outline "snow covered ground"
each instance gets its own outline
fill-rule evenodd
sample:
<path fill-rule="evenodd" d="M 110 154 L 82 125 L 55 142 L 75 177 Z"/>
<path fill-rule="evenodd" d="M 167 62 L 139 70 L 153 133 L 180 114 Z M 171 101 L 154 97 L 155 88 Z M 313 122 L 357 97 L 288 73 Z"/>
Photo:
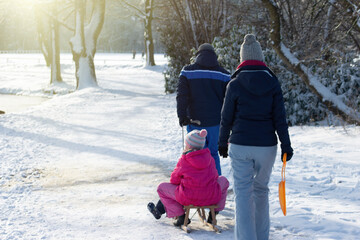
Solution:
<path fill-rule="evenodd" d="M 162 72 L 167 60 L 161 55 L 156 55 L 156 67 L 143 67 L 144 62 L 139 56 L 133 61 L 131 54 L 96 54 L 96 66 L 99 88 L 90 88 L 74 92 L 74 67 L 69 54 L 62 55 L 62 75 L 66 84 L 54 87 L 47 86 L 50 75 L 49 70 L 44 64 L 40 54 L 25 55 L 1 54 L 0 59 L 0 92 L 30 96 L 42 96 L 49 99 L 29 108 L 0 115 L 0 239 L 161 239 L 233 239 L 234 217 L 233 193 L 229 192 L 226 209 L 218 216 L 218 224 L 224 231 L 219 235 L 202 226 L 195 214 L 191 225 L 192 231 L 189 235 L 172 226 L 172 220 L 165 218 L 156 221 L 146 209 L 147 202 L 159 200 L 155 189 L 158 184 L 169 179 L 170 174 L 181 152 L 182 144 L 182 134 L 176 115 L 175 95 L 164 95 L 164 84 Z M 296 239 L 300 240 L 317 239 L 359 239 L 360 229 L 360 128 L 352 126 L 326 127 L 291 127 L 290 132 L 295 154 L 286 168 L 288 215 L 283 217 L 278 200 L 278 183 L 281 178 L 281 160 L 277 158 L 270 187 L 271 230 L 270 239 L 275 240 Z M 223 174 L 232 180 L 229 159 L 222 159 Z M 4 98 L 0 98 L 1 104 L 6 104 Z"/>

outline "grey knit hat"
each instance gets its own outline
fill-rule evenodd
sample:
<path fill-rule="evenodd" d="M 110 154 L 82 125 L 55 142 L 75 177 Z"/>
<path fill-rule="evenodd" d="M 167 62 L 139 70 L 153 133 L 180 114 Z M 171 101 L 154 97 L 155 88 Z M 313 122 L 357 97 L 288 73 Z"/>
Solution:
<path fill-rule="evenodd" d="M 242 45 L 241 44 L 240 55 L 240 62 L 242 62 L 248 60 L 253 60 L 264 61 L 264 56 L 259 42 L 258 42 L 253 34 L 248 34 L 244 37 L 244 41 Z"/>
<path fill-rule="evenodd" d="M 207 50 L 210 51 L 215 52 L 215 51 L 212 45 L 208 43 L 205 43 L 200 45 L 196 54 L 196 55 L 201 51 Z"/>

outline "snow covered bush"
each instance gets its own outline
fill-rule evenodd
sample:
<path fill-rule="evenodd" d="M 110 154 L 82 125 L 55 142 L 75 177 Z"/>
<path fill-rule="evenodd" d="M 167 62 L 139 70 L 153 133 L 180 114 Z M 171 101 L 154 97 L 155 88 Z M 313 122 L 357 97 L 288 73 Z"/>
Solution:
<path fill-rule="evenodd" d="M 277 76 L 280 82 L 283 92 L 289 126 L 307 124 L 324 120 L 328 116 L 332 116 L 327 109 L 325 105 L 320 102 L 317 96 L 311 92 L 299 76 L 290 71 L 272 49 L 266 48 L 267 44 L 262 41 L 267 40 L 259 34 L 258 39 L 263 47 L 264 51 L 265 61 L 269 67 Z M 355 109 L 360 109 L 360 61 L 359 56 L 353 53 L 339 54 L 332 53 L 332 60 L 320 63 L 315 61 L 310 64 L 313 74 L 319 77 L 320 81 L 334 93 L 342 97 L 344 102 Z M 229 38 L 215 38 L 213 44 L 218 55 L 218 59 L 221 65 L 233 73 L 240 62 L 239 57 L 240 47 L 247 32 L 239 28 L 234 28 L 229 35 Z"/>
<path fill-rule="evenodd" d="M 327 111 L 325 106 L 321 103 L 316 95 L 310 91 L 301 78 L 289 70 L 284 64 L 281 60 L 272 49 L 267 49 L 264 51 L 265 61 L 269 67 L 277 76 L 280 82 L 283 93 L 285 108 L 287 113 L 288 123 L 290 126 L 297 125 L 302 125 L 324 120 L 327 115 Z"/>
<path fill-rule="evenodd" d="M 180 41 L 176 41 L 174 38 L 175 36 L 175 39 L 177 35 L 171 35 L 173 36 L 169 36 L 165 37 L 167 42 L 168 40 L 169 42 L 166 46 L 165 44 L 166 51 L 166 55 L 168 58 L 168 64 L 164 72 L 165 84 L 165 92 L 168 93 L 174 93 L 176 90 L 180 72 L 184 65 L 189 63 L 190 58 L 190 54 L 188 50 L 182 45 Z"/>
<path fill-rule="evenodd" d="M 230 73 L 234 73 L 236 69 L 239 64 L 240 58 L 239 51 L 240 53 L 240 47 L 242 43 L 244 36 L 246 35 L 246 31 L 242 29 L 237 27 L 233 27 L 233 28 L 229 33 L 229 37 L 225 38 L 217 37 L 214 39 L 213 44 L 215 51 L 218 56 L 218 60 L 221 66 L 228 70 Z"/>
<path fill-rule="evenodd" d="M 331 65 L 327 65 L 326 68 L 316 68 L 316 74 L 320 76 L 320 81 L 334 93 L 341 97 L 345 104 L 355 109 L 360 110 L 360 60 L 356 54 L 352 53 L 345 54 L 342 59 L 337 59 L 337 64 Z"/>
<path fill-rule="evenodd" d="M 340 97 L 344 104 L 358 112 L 360 108 L 360 62 L 359 58 L 360 42 L 360 29 L 358 25 L 348 24 L 354 22 L 354 16 L 348 13 L 356 9 L 358 5 L 342 5 L 335 2 L 324 1 L 324 4 L 314 4 L 309 0 L 292 2 L 292 8 L 284 7 L 288 4 L 278 4 L 279 11 L 282 13 L 280 38 L 284 44 L 307 70 L 311 71 L 311 75 L 315 77 L 321 87 L 328 88 L 327 95 L 333 93 Z M 296 67 L 285 64 L 275 52 L 274 42 L 270 37 L 269 27 L 271 22 L 267 9 L 255 1 L 241 1 L 240 8 L 227 20 L 234 24 L 225 24 L 229 27 L 221 34 L 213 33 L 211 40 L 216 52 L 221 65 L 232 73 L 236 70 L 239 63 L 239 50 L 245 34 L 254 32 L 263 49 L 266 63 L 275 73 L 280 81 L 284 96 L 289 126 L 315 123 L 327 119 L 330 123 L 337 113 L 345 122 L 347 115 L 351 119 L 349 115 L 341 113 L 328 96 L 324 95 L 315 88 L 300 71 L 296 71 Z M 188 63 L 192 55 L 190 48 L 196 43 L 204 43 L 204 38 L 195 38 L 190 34 L 193 30 L 202 28 L 189 28 L 187 18 L 179 18 L 177 22 L 174 17 L 174 12 L 166 11 L 166 21 L 161 28 L 166 54 L 170 57 L 168 68 L 165 73 L 166 86 L 166 92 L 170 93 L 176 91 L 178 76 L 183 66 Z M 194 35 L 200 36 L 196 30 Z M 286 3 L 279 0 L 275 2 Z"/>
<path fill-rule="evenodd" d="M 160 38 L 165 50 L 165 53 L 168 58 L 168 64 L 164 72 L 165 84 L 165 93 L 172 93 L 176 91 L 179 75 L 181 70 L 184 65 L 189 63 L 190 59 L 190 51 L 186 48 L 185 40 L 182 36 L 181 32 L 181 28 L 178 24 L 174 23 L 175 20 L 169 18 L 169 21 L 164 22 L 159 29 L 160 33 L 161 33 Z"/>
<path fill-rule="evenodd" d="M 315 121 L 319 121 L 324 119 L 326 115 L 325 108 L 319 101 L 315 95 L 310 92 L 300 78 L 286 68 L 285 66 L 272 49 L 264 49 L 265 62 L 268 66 L 277 76 L 280 82 L 283 92 L 289 126 L 305 124 Z M 238 28 L 233 28 L 228 38 L 215 38 L 213 44 L 218 55 L 218 59 L 221 65 L 233 73 L 236 69 L 240 62 L 240 58 L 239 54 L 241 45 L 245 35 L 249 31 Z"/>

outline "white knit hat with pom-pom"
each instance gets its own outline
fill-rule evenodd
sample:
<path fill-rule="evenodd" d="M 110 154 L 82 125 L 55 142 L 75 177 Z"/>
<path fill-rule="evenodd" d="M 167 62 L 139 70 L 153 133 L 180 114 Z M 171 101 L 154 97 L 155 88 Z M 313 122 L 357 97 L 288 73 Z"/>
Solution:
<path fill-rule="evenodd" d="M 184 141 L 187 149 L 199 149 L 197 150 L 203 149 L 205 144 L 207 132 L 205 129 L 200 130 L 202 131 L 196 130 L 194 130 L 190 132 L 185 136 L 185 140 Z"/>
<path fill-rule="evenodd" d="M 258 42 L 253 34 L 249 34 L 245 35 L 243 44 L 241 45 L 240 54 L 240 62 L 242 62 L 248 60 L 256 60 L 264 62 L 264 56 L 259 42 Z"/>

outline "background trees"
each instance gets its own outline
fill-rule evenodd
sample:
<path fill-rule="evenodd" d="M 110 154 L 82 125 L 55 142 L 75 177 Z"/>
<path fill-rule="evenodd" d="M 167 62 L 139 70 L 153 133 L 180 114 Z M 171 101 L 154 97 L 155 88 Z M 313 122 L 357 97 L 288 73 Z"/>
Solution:
<path fill-rule="evenodd" d="M 0 0 L 0 50 L 16 49 L 37 49 L 38 45 L 36 37 L 36 27 L 34 14 L 32 10 L 32 6 L 28 4 L 24 4 L 23 1 L 17 0 L 10 1 Z"/>
<path fill-rule="evenodd" d="M 48 64 L 52 69 L 51 82 L 61 82 L 59 58 L 59 51 L 72 51 L 77 71 L 76 75 L 78 88 L 89 85 L 96 85 L 96 78 L 93 61 L 96 50 L 109 52 L 134 51 L 147 53 L 147 65 L 154 65 L 153 52 L 165 52 L 169 61 L 165 74 L 165 91 L 171 93 L 175 91 L 179 73 L 183 66 L 190 63 L 195 51 L 199 45 L 206 42 L 213 43 L 222 65 L 233 73 L 239 62 L 239 51 L 244 35 L 248 33 L 255 33 L 264 50 L 267 64 L 275 71 L 282 85 L 290 124 L 305 124 L 326 119 L 332 121 L 336 115 L 348 122 L 359 124 L 360 94 L 360 1 L 356 0 L 188 0 L 106 0 L 95 1 L 91 0 L 56 0 L 39 2 L 49 7 L 35 25 L 35 14 L 30 14 L 31 4 L 19 6 L 20 0 L 8 1 L 0 0 L 0 35 L 0 50 L 15 49 L 39 49 L 36 32 L 39 32 L 40 45 Z M 49 6 L 53 4 L 58 4 L 55 10 Z M 80 70 L 81 66 L 87 66 L 85 71 Z M 101 36 L 99 30 L 103 26 Z"/>
<path fill-rule="evenodd" d="M 166 55 L 170 57 L 168 67 L 165 73 L 165 91 L 171 93 L 176 90 L 176 85 L 178 76 L 182 67 L 189 62 L 193 52 L 201 43 L 212 43 L 215 37 L 226 37 L 228 30 L 239 22 L 242 16 L 238 14 L 239 5 L 236 1 L 222 0 L 201 1 L 197 0 L 169 0 L 164 2 L 163 8 L 159 9 L 162 20 L 160 20 L 159 29 L 161 36 L 161 42 L 163 43 Z"/>
<path fill-rule="evenodd" d="M 153 25 L 154 13 L 156 5 L 154 4 L 155 0 L 146 0 L 139 4 L 138 2 L 138 5 L 143 5 L 143 10 L 142 10 L 138 7 L 136 5 L 132 4 L 127 1 L 123 0 L 119 1 L 123 4 L 123 6 L 133 11 L 133 16 L 135 16 L 143 21 L 144 27 L 144 46 L 146 57 L 146 65 L 149 66 L 153 66 L 155 65 L 154 54 L 154 48 L 153 31 L 152 29 Z M 137 51 L 134 48 L 133 51 Z"/>
<path fill-rule="evenodd" d="M 62 82 L 60 64 L 60 24 L 73 33 L 71 38 L 67 39 L 70 45 L 76 69 L 75 75 L 76 77 L 76 89 L 86 88 L 85 87 L 97 85 L 94 62 L 94 58 L 96 51 L 97 41 L 101 31 L 104 22 L 105 10 L 105 0 L 88 0 L 79 0 L 67 1 L 53 0 L 51 1 L 41 1 L 37 2 L 35 15 L 37 18 L 37 25 L 38 37 L 41 49 L 46 61 L 47 65 L 51 67 L 51 77 L 50 84 Z"/>
<path fill-rule="evenodd" d="M 0 0 L 0 51 L 27 51 L 40 50 L 38 39 L 36 5 L 47 4 L 56 0 L 35 0 L 31 1 L 19 0 Z M 105 10 L 106 14 L 102 31 L 98 39 L 97 52 L 130 52 L 133 48 L 138 52 L 144 51 L 144 28 L 143 21 L 129 14 L 129 10 L 120 4 L 120 0 L 106 0 Z M 73 14 L 74 9 L 73 4 L 74 0 L 57 0 L 59 7 L 59 29 L 60 41 L 59 43 L 61 52 L 71 52 L 71 48 L 69 44 L 69 39 L 73 36 L 74 22 Z M 154 52 L 162 52 L 162 46 L 159 40 L 159 35 L 156 30 L 157 28 L 156 21 L 154 21 L 153 30 L 154 48 Z M 127 0 L 142 10 L 144 5 L 140 5 L 141 1 L 135 0 Z M 87 0 L 87 5 L 91 5 L 91 0 Z M 164 0 L 158 0 L 159 3 Z M 45 14 L 46 17 L 51 14 Z M 42 21 L 49 21 L 44 19 Z"/>
<path fill-rule="evenodd" d="M 239 50 L 245 33 L 255 33 L 264 50 L 267 64 L 276 72 L 282 85 L 290 125 L 307 123 L 324 120 L 328 116 L 328 121 L 333 121 L 335 115 L 340 117 L 345 121 L 358 124 L 360 117 L 359 113 L 360 105 L 360 72 L 359 47 L 360 33 L 358 28 L 360 23 L 359 16 L 360 2 L 353 0 L 297 0 L 293 1 L 285 0 L 241 0 L 237 1 L 226 1 L 226 4 L 231 5 L 231 14 L 226 14 L 228 23 L 225 31 L 218 32 L 210 39 L 199 38 L 198 42 L 209 41 L 214 44 L 220 61 L 228 70 L 233 71 L 239 63 Z M 177 75 L 183 65 L 189 63 L 191 56 L 191 47 L 186 47 L 185 38 L 195 48 L 198 44 L 191 35 L 193 28 L 197 31 L 202 27 L 188 28 L 172 25 L 178 29 L 172 35 L 172 41 L 163 41 L 167 52 L 170 57 L 170 69 L 166 73 L 166 91 L 172 92 L 176 89 Z M 170 2 L 176 11 L 182 11 L 187 26 L 191 26 L 191 18 L 186 7 L 187 1 L 182 1 L 183 5 L 177 4 Z M 174 38 L 181 31 L 183 42 L 176 46 L 178 39 Z M 170 26 L 163 31 L 164 35 L 172 31 Z M 205 1 L 210 5 L 218 1 Z M 184 53 L 179 51 L 179 47 Z"/>

